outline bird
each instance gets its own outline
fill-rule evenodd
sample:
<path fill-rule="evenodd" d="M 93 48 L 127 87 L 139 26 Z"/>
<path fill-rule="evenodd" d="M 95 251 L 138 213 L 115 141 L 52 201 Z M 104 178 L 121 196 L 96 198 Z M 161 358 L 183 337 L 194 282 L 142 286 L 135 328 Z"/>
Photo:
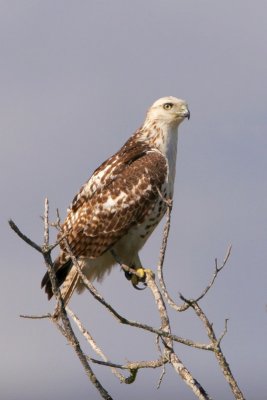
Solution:
<path fill-rule="evenodd" d="M 60 245 L 60 253 L 54 261 L 53 266 L 64 304 L 68 303 L 75 290 L 81 293 L 85 287 L 73 262 L 69 250 L 74 255 L 86 277 L 91 281 L 101 281 L 110 271 L 117 262 L 115 254 L 122 263 L 139 271 L 144 271 L 139 255 L 140 251 L 166 212 L 168 203 L 173 197 L 176 166 L 178 134 L 178 127 L 183 120 L 190 117 L 190 112 L 187 104 L 184 100 L 171 96 L 161 98 L 154 102 L 148 110 L 143 124 L 126 142 L 118 151 L 99 166 L 74 198 L 67 211 L 67 216 L 61 227 L 58 237 Z M 41 288 L 44 288 L 49 301 L 53 296 L 52 285 L 47 271 L 41 282 Z M 63 236 L 67 241 L 69 248 L 67 249 Z"/>

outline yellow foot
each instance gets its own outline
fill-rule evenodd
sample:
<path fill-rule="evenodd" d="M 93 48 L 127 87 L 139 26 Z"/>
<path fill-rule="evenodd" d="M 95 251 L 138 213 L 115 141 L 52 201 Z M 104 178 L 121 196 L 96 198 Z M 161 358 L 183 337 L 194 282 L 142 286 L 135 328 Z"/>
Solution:
<path fill-rule="evenodd" d="M 154 274 L 152 270 L 150 269 L 145 269 L 141 267 L 141 268 L 136 269 L 136 274 L 132 274 L 131 279 L 131 281 L 133 285 L 136 289 L 140 289 L 138 287 L 138 285 L 140 282 L 144 283 L 147 275 L 154 277 Z"/>

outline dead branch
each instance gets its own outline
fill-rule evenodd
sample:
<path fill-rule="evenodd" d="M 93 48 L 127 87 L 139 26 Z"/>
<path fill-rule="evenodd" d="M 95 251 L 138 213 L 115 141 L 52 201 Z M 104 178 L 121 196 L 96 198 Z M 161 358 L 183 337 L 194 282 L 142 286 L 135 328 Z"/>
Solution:
<path fill-rule="evenodd" d="M 68 313 L 76 324 L 78 328 L 85 338 L 88 343 L 95 352 L 103 359 L 106 364 L 109 362 L 108 359 L 100 348 L 87 329 L 85 328 L 80 320 L 74 312 L 68 307 L 66 307 L 66 309 Z M 111 366 L 111 371 L 118 377 L 121 382 L 125 382 L 125 377 L 116 370 L 116 368 Z M 92 359 L 90 358 L 90 360 L 94 360 Z"/>
<path fill-rule="evenodd" d="M 172 340 L 186 345 L 192 347 L 197 348 L 203 350 L 212 350 L 211 344 L 203 344 L 195 342 L 189 339 L 185 339 L 176 335 L 174 335 L 161 329 L 157 329 L 149 325 L 127 319 L 127 318 L 120 315 L 103 297 L 98 291 L 92 283 L 87 278 L 82 271 L 78 261 L 71 251 L 70 246 L 65 238 L 64 246 L 72 260 L 74 266 L 76 267 L 80 277 L 82 279 L 83 283 L 87 289 L 95 299 L 101 303 L 121 324 L 127 325 L 153 333 L 157 334 L 157 335 L 172 339 Z M 116 260 L 124 270 L 131 273 L 136 274 L 136 271 L 132 268 L 131 268 L 120 262 L 119 258 L 116 254 Z"/>
<path fill-rule="evenodd" d="M 179 305 L 173 300 L 167 290 L 164 278 L 163 270 L 164 262 L 167 246 L 168 239 L 171 223 L 172 202 L 167 199 L 163 199 L 167 206 L 166 216 L 166 220 L 163 233 L 163 237 L 160 252 L 159 261 L 157 269 L 157 273 L 160 287 L 163 294 L 167 302 L 174 310 L 178 312 L 182 312 L 188 309 L 189 305 L 185 302 L 183 304 Z M 219 273 L 226 265 L 229 259 L 231 254 L 232 247 L 233 246 L 229 245 L 226 254 L 222 263 L 219 267 L 218 264 L 217 257 L 215 260 L 215 270 L 211 279 L 208 285 L 203 291 L 195 300 L 197 302 L 203 298 L 208 292 L 213 285 Z"/>
<path fill-rule="evenodd" d="M 172 202 L 168 202 L 167 200 L 164 200 L 167 206 L 166 217 L 166 222 L 164 228 L 162 243 L 160 251 L 159 261 L 157 269 L 157 273 L 160 287 L 163 294 L 168 304 L 174 309 L 179 312 L 184 311 L 190 307 L 185 303 L 182 305 L 178 306 L 173 300 L 169 294 L 165 284 L 163 270 L 164 262 L 167 246 L 168 239 L 170 228 L 171 222 Z"/>
<path fill-rule="evenodd" d="M 185 366 L 174 350 L 174 341 L 194 348 L 213 351 L 225 378 L 229 384 L 235 399 L 240 400 L 244 398 L 232 374 L 221 348 L 221 342 L 227 331 L 227 319 L 222 334 L 217 339 L 212 325 L 198 303 L 207 293 L 214 283 L 219 273 L 225 266 L 230 256 L 231 250 L 230 246 L 220 267 L 215 259 L 215 270 L 208 285 L 196 300 L 188 300 L 180 295 L 183 305 L 178 305 L 172 300 L 165 285 L 163 273 L 163 268 L 171 220 L 172 201 L 165 200 L 167 207 L 167 216 L 160 253 L 158 268 L 159 287 L 156 282 L 154 274 L 148 270 L 145 270 L 145 283 L 151 292 L 159 315 L 160 323 L 160 329 L 138 322 L 129 320 L 118 313 L 102 296 L 84 274 L 76 257 L 72 254 L 67 239 L 68 235 L 64 235 L 53 245 L 49 245 L 49 227 L 54 226 L 59 230 L 61 229 L 59 214 L 56 223 L 49 223 L 49 204 L 46 198 L 44 217 L 44 243 L 41 247 L 23 234 L 12 220 L 9 221 L 10 226 L 20 238 L 33 248 L 42 254 L 48 271 L 52 286 L 52 290 L 57 303 L 56 312 L 52 315 L 48 313 L 40 316 L 30 315 L 21 315 L 22 318 L 39 319 L 47 318 L 53 323 L 73 348 L 81 363 L 88 377 L 104 399 L 112 399 L 109 394 L 96 377 L 89 363 L 99 364 L 111 368 L 112 372 L 124 383 L 129 384 L 135 381 L 139 369 L 146 368 L 164 368 L 159 381 L 159 386 L 165 373 L 165 364 L 169 362 L 180 377 L 200 400 L 210 400 L 209 395 Z M 79 276 L 92 296 L 106 308 L 113 316 L 120 323 L 144 330 L 155 335 L 157 339 L 158 347 L 160 353 L 159 358 L 155 360 L 137 361 L 120 364 L 111 362 L 89 332 L 84 326 L 75 313 L 71 311 L 69 307 L 65 307 L 57 281 L 50 252 L 62 241 L 64 242 L 64 246 L 78 272 Z M 177 311 L 184 311 L 189 308 L 193 309 L 198 317 L 203 323 L 210 342 L 206 344 L 195 342 L 189 339 L 182 338 L 172 333 L 166 303 Z M 74 322 L 90 346 L 103 360 L 97 360 L 88 356 L 84 353 L 70 323 L 69 315 Z M 116 261 L 126 271 L 136 275 L 136 270 L 122 263 L 117 254 L 112 253 Z M 129 377 L 125 377 L 117 370 L 128 370 Z"/>
<path fill-rule="evenodd" d="M 48 247 L 49 233 L 45 231 L 49 230 L 49 223 L 48 219 L 49 205 L 47 198 L 45 204 L 44 220 L 45 230 L 44 237 L 45 241 L 43 249 L 23 234 L 12 220 L 9 221 L 9 225 L 20 238 L 32 247 L 36 249 L 37 251 L 42 253 L 48 271 L 52 286 L 52 290 L 55 297 L 56 298 L 59 311 L 59 315 L 62 321 L 63 327 L 58 323 L 57 319 L 53 318 L 53 321 L 67 339 L 69 344 L 72 346 L 80 361 L 84 369 L 86 374 L 92 383 L 96 388 L 99 392 L 102 398 L 106 400 L 112 400 L 112 398 L 96 377 L 88 362 L 86 357 L 81 348 L 78 340 L 74 333 L 67 315 L 63 302 L 59 288 L 57 282 L 56 275 L 53 268 L 53 263 L 51 257 L 51 251 Z"/>
<path fill-rule="evenodd" d="M 189 300 L 185 299 L 182 295 L 180 295 L 183 301 L 187 302 L 190 307 L 194 310 L 196 314 L 203 323 L 207 334 L 210 340 L 213 345 L 215 357 L 217 359 L 224 376 L 230 387 L 234 395 L 236 400 L 244 400 L 244 397 L 232 373 L 229 365 L 226 360 L 221 348 L 221 342 L 227 331 L 227 319 L 225 322 L 225 326 L 224 330 L 218 340 L 217 338 L 212 325 L 203 311 L 199 305 L 196 300 Z"/>
<path fill-rule="evenodd" d="M 179 375 L 184 382 L 189 386 L 198 399 L 203 400 L 209 400 L 211 399 L 207 393 L 201 385 L 192 375 L 182 362 L 178 357 L 174 350 L 172 340 L 168 338 L 161 338 L 164 346 L 164 355 L 169 361 L 175 370 Z M 166 306 L 164 302 L 163 297 L 160 291 L 155 282 L 153 274 L 146 274 L 146 281 L 147 285 L 150 289 L 154 297 L 160 317 L 161 321 L 161 327 L 162 331 L 171 332 L 170 321 L 167 312 Z"/>
<path fill-rule="evenodd" d="M 226 254 L 222 263 L 221 266 L 218 267 L 218 262 L 216 257 L 215 262 L 215 269 L 212 277 L 209 283 L 205 289 L 203 291 L 195 300 L 197 302 L 203 298 L 207 293 L 213 285 L 219 273 L 226 265 L 230 257 L 232 248 L 232 245 L 229 245 Z"/>
<path fill-rule="evenodd" d="M 8 222 L 11 229 L 25 242 L 30 246 L 34 248 L 36 250 L 41 253 L 43 253 L 42 247 L 38 245 L 30 239 L 24 234 L 23 234 L 11 218 Z"/>

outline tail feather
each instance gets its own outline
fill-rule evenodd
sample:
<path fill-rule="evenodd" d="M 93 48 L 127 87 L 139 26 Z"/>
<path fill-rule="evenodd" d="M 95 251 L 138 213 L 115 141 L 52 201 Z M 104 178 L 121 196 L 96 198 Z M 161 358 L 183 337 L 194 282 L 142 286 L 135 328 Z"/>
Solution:
<path fill-rule="evenodd" d="M 53 267 L 54 267 L 58 284 L 60 287 L 65 281 L 67 276 L 73 265 L 71 258 L 67 259 L 62 265 L 59 258 L 57 258 L 54 263 Z M 47 295 L 49 301 L 53 296 L 52 286 L 48 272 L 46 272 L 41 282 L 41 288 L 45 287 L 45 292 Z"/>
<path fill-rule="evenodd" d="M 72 266 L 67 276 L 61 289 L 61 295 L 65 306 L 67 305 L 74 291 L 75 290 L 80 279 L 79 275 L 75 266 Z"/>

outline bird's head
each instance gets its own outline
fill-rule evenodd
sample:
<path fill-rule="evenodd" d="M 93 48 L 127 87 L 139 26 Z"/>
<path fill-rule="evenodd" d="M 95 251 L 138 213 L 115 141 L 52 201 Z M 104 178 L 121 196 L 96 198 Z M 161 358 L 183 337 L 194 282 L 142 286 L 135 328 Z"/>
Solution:
<path fill-rule="evenodd" d="M 153 103 L 147 113 L 147 120 L 154 121 L 160 124 L 165 124 L 176 127 L 186 118 L 190 119 L 190 112 L 187 104 L 185 101 L 172 96 L 168 96 L 159 99 Z"/>

